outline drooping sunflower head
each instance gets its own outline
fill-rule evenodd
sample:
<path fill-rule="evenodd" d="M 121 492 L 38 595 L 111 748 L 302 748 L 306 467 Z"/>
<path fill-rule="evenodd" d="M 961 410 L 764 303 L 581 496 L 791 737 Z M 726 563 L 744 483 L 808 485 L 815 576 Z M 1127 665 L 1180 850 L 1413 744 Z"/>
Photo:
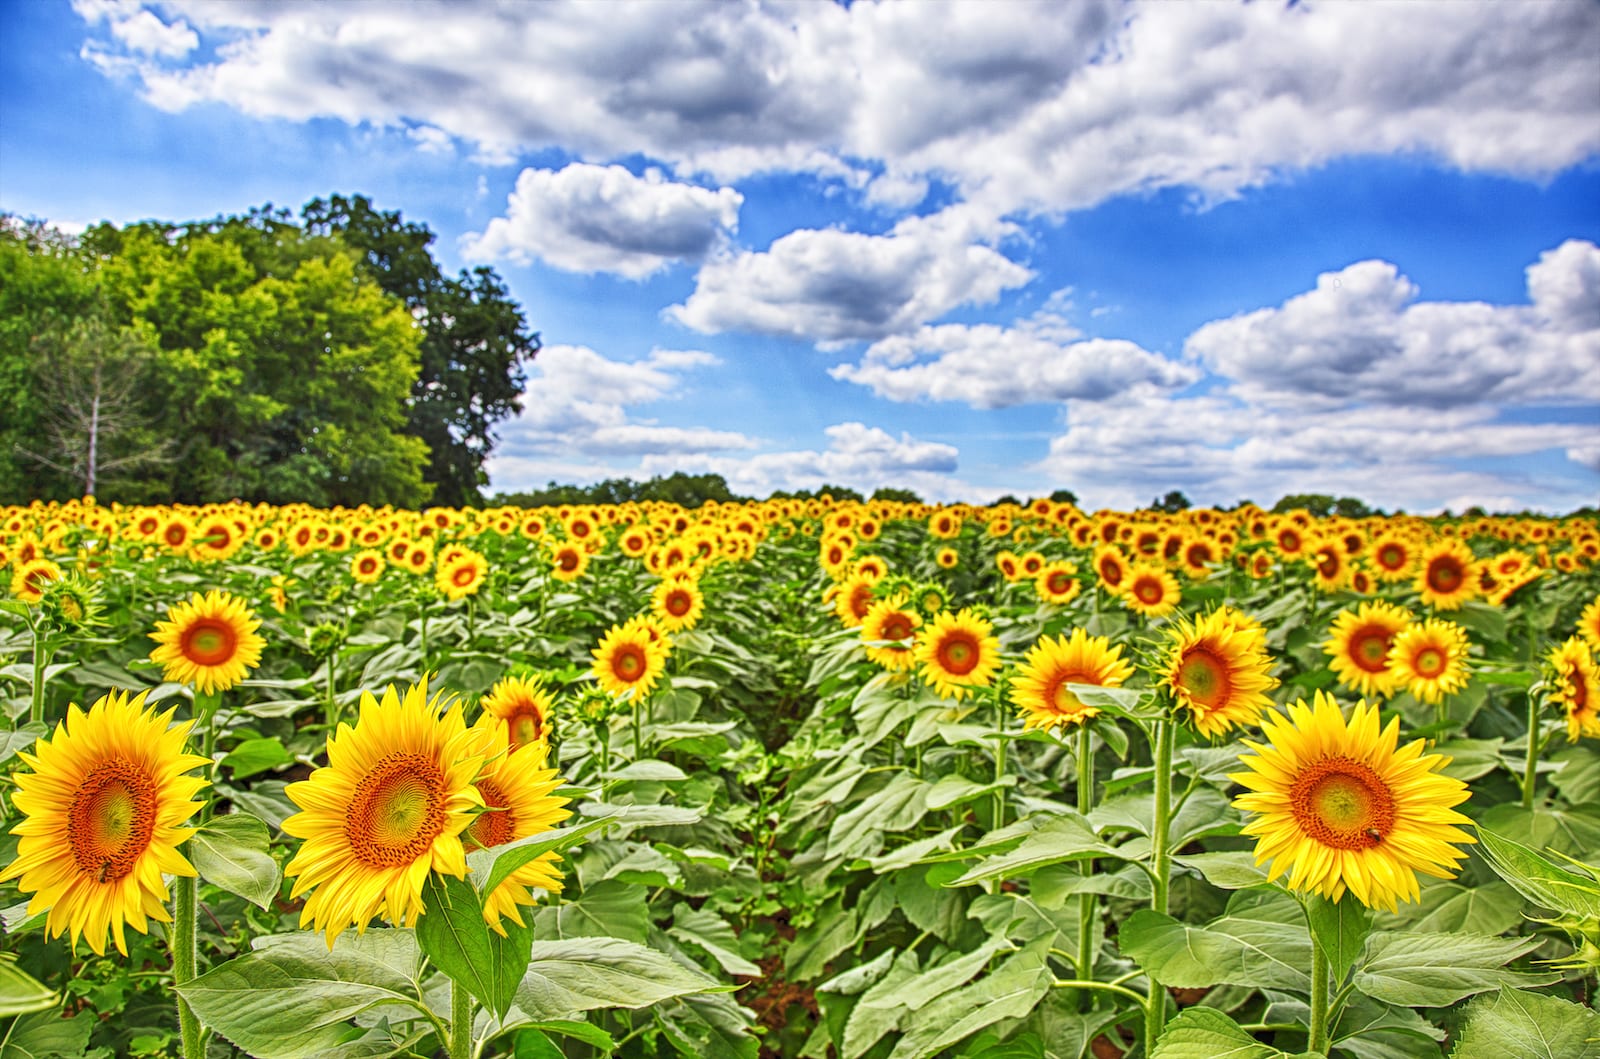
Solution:
<path fill-rule="evenodd" d="M 1042 638 L 1030 649 L 1009 690 L 1011 702 L 1022 712 L 1027 729 L 1065 728 L 1083 723 L 1098 714 L 1098 709 L 1083 703 L 1067 686 L 1074 683 L 1119 688 L 1133 673 L 1133 667 L 1123 659 L 1120 646 L 1112 645 L 1106 637 L 1092 637 L 1079 627 L 1068 637 Z"/>
<path fill-rule="evenodd" d="M 265 641 L 255 632 L 261 624 L 241 599 L 214 589 L 203 597 L 196 592 L 189 601 L 177 603 L 168 611 L 168 620 L 157 623 L 157 630 L 149 636 L 158 644 L 149 657 L 165 667 L 165 679 L 180 683 L 192 683 L 198 692 L 207 693 L 225 691 L 242 681 L 249 670 L 258 666 Z"/>
<path fill-rule="evenodd" d="M 1443 538 L 1423 553 L 1413 587 L 1419 593 L 1424 604 L 1440 610 L 1455 610 L 1477 593 L 1477 578 L 1476 561 L 1470 548 L 1459 539 Z"/>
<path fill-rule="evenodd" d="M 509 745 L 514 748 L 530 743 L 547 742 L 551 734 L 554 697 L 539 677 L 506 677 L 497 682 L 483 699 L 481 705 L 486 715 L 496 717 L 506 728 Z"/>
<path fill-rule="evenodd" d="M 1197 619 L 1179 619 L 1167 628 L 1169 645 L 1158 683 L 1170 690 L 1176 704 L 1187 713 L 1196 730 L 1212 737 L 1254 720 L 1260 710 L 1271 703 L 1265 693 L 1278 684 L 1270 674 L 1273 662 L 1267 651 L 1265 631 L 1250 617 L 1225 607 Z"/>
<path fill-rule="evenodd" d="M 869 660 L 888 670 L 897 672 L 909 669 L 915 664 L 914 648 L 911 642 L 922 623 L 921 616 L 908 606 L 903 596 L 877 601 L 869 610 L 861 625 L 861 633 Z"/>
<path fill-rule="evenodd" d="M 1471 820 L 1453 809 L 1470 796 L 1465 784 L 1438 772 L 1449 760 L 1439 755 L 1424 755 L 1422 739 L 1398 748 L 1399 719 L 1380 729 L 1377 709 L 1359 702 L 1348 722 L 1333 699 L 1318 691 L 1310 708 L 1302 700 L 1289 708 L 1288 716 L 1270 710 L 1261 718 L 1267 744 L 1244 740 L 1251 752 L 1239 759 L 1249 770 L 1229 777 L 1248 789 L 1233 805 L 1254 815 L 1242 832 L 1256 838 L 1255 863 L 1271 862 L 1269 879 L 1288 873 L 1287 886 L 1296 891 L 1314 891 L 1335 902 L 1349 889 L 1364 905 L 1395 911 L 1398 901 L 1416 901 L 1421 894 L 1415 873 L 1450 879 L 1466 855 L 1456 846 L 1476 841 L 1458 826 Z"/>
<path fill-rule="evenodd" d="M 1058 606 L 1068 604 L 1081 593 L 1082 584 L 1075 564 L 1065 560 L 1056 560 L 1047 563 L 1039 570 L 1034 580 L 1036 591 L 1041 600 Z"/>
<path fill-rule="evenodd" d="M 999 667 L 1000 646 L 989 622 L 969 608 L 955 613 L 947 611 L 937 614 L 918 636 L 915 654 L 923 679 L 944 697 L 960 699 L 970 695 L 973 687 L 989 687 Z"/>
<path fill-rule="evenodd" d="M 1388 696 L 1396 689 L 1396 677 L 1391 668 L 1389 654 L 1395 638 L 1412 620 L 1411 614 L 1402 607 L 1388 602 L 1362 602 L 1357 608 L 1341 612 L 1330 625 L 1330 636 L 1323 649 L 1330 658 L 1330 666 L 1341 685 L 1365 697 Z"/>
<path fill-rule="evenodd" d="M 636 700 L 650 694 L 665 667 L 667 651 L 664 641 L 653 639 L 649 631 L 642 623 L 632 621 L 611 628 L 592 652 L 594 658 L 593 672 L 601 687 L 616 697 L 631 691 Z"/>
<path fill-rule="evenodd" d="M 1550 650 L 1547 659 L 1547 684 L 1549 701 L 1561 709 L 1565 717 L 1570 741 L 1574 742 L 1581 736 L 1600 739 L 1600 674 L 1589 647 L 1576 635 Z"/>
<path fill-rule="evenodd" d="M 422 912 L 422 889 L 430 870 L 459 877 L 467 872 L 462 836 L 484 803 L 473 782 L 484 760 L 464 723 L 460 706 L 442 695 L 429 699 L 426 677 L 400 696 L 391 685 L 380 700 L 364 691 L 356 726 L 341 723 L 327 743 L 328 766 L 316 769 L 307 780 L 289 784 L 285 794 L 301 810 L 283 821 L 284 832 L 304 841 L 284 872 L 295 881 L 291 899 L 308 893 L 299 924 L 325 933 L 330 950 L 338 933 L 353 925 L 360 933 L 376 915 L 409 927 Z"/>
<path fill-rule="evenodd" d="M 1151 563 L 1137 563 L 1130 568 L 1124 581 L 1121 602 L 1130 610 L 1148 617 L 1162 617 L 1175 609 L 1181 596 L 1181 588 L 1176 578 L 1164 567 Z"/>
<path fill-rule="evenodd" d="M 1431 618 L 1425 621 L 1408 625 L 1396 637 L 1391 647 L 1390 660 L 1395 680 L 1420 701 L 1435 704 L 1464 687 L 1469 677 L 1467 658 L 1469 643 L 1465 629 L 1445 619 Z"/>
<path fill-rule="evenodd" d="M 13 803 L 25 818 L 11 832 L 19 837 L 16 859 L 0 875 L 0 880 L 19 879 L 19 889 L 31 893 L 29 915 L 49 909 L 46 927 L 50 938 L 69 930 L 74 945 L 81 934 L 97 954 L 104 954 L 108 929 L 119 952 L 126 955 L 125 926 L 147 933 L 147 920 L 168 921 L 166 875 L 195 876 L 195 869 L 176 848 L 195 832 L 183 825 L 202 807 L 194 798 L 208 785 L 204 779 L 184 774 L 210 761 L 184 751 L 191 722 L 170 726 L 173 712 L 146 708 L 144 692 L 131 699 L 120 691 L 100 698 L 85 712 L 74 704 L 52 734 L 17 756 L 29 771 L 16 773 Z"/>
<path fill-rule="evenodd" d="M 553 793 L 566 782 L 555 769 L 547 767 L 549 747 L 543 740 L 515 745 L 508 744 L 506 726 L 495 716 L 486 712 L 470 730 L 474 741 L 470 751 L 482 758 L 483 766 L 472 783 L 485 808 L 460 836 L 466 852 L 494 847 L 549 831 L 572 814 L 565 807 L 570 800 Z M 518 907 L 536 904 L 535 889 L 551 894 L 561 892 L 563 874 L 557 867 L 559 855 L 545 852 L 514 871 L 484 899 L 484 917 L 490 928 L 505 937 L 502 918 L 510 918 L 519 926 L 525 925 Z"/>

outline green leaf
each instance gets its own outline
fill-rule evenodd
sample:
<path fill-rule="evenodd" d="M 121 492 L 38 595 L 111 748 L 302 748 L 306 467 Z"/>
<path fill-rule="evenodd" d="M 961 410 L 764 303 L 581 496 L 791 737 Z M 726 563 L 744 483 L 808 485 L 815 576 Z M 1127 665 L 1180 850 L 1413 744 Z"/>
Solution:
<path fill-rule="evenodd" d="M 759 966 L 740 955 L 738 938 L 733 928 L 720 916 L 708 909 L 694 909 L 682 902 L 673 907 L 673 925 L 666 933 L 679 941 L 699 947 L 709 954 L 729 974 L 758 978 L 763 973 Z"/>
<path fill-rule="evenodd" d="M 1165 713 L 1156 696 L 1148 689 L 1112 688 L 1086 684 L 1068 684 L 1064 686 L 1085 705 L 1095 707 L 1105 713 L 1135 721 L 1160 719 Z"/>
<path fill-rule="evenodd" d="M 1522 922 L 1523 899 L 1509 886 L 1499 881 L 1476 883 L 1453 880 L 1429 880 L 1421 889 L 1420 900 L 1416 903 L 1399 904 L 1396 913 L 1379 913 L 1374 922 L 1383 929 L 1423 932 L 1498 934 L 1510 931 Z"/>
<path fill-rule="evenodd" d="M 583 1011 L 604 1008 L 638 1008 L 677 996 L 719 991 L 727 989 L 703 973 L 686 967 L 660 952 L 619 938 L 591 938 L 533 942 L 528 970 L 516 990 L 515 1005 L 534 1020 L 561 1019 Z"/>
<path fill-rule="evenodd" d="M 1503 966 L 1540 945 L 1539 938 L 1501 938 L 1464 934 L 1379 932 L 1370 938 L 1364 963 L 1357 967 L 1353 981 L 1356 988 L 1372 998 L 1405 1007 L 1445 1007 L 1473 994 L 1504 987 L 1521 988 L 1548 985 L 1561 977 L 1556 972 L 1523 972 L 1507 969 Z"/>
<path fill-rule="evenodd" d="M 575 899 L 563 901 L 559 906 L 541 908 L 535 917 L 539 936 L 562 938 L 592 936 L 621 938 L 641 943 L 645 941 L 651 923 L 644 888 L 617 880 L 605 880 L 590 885 Z"/>
<path fill-rule="evenodd" d="M 681 769 L 667 762 L 653 759 L 632 762 L 620 769 L 606 773 L 605 778 L 610 780 L 669 782 L 685 780 L 688 776 Z"/>
<path fill-rule="evenodd" d="M 1220 983 L 1308 992 L 1311 943 L 1303 923 L 1225 916 L 1204 927 L 1188 925 L 1149 909 L 1135 911 L 1121 926 L 1117 938 L 1123 953 L 1165 985 L 1183 988 L 1209 987 Z"/>
<path fill-rule="evenodd" d="M 54 1056 L 63 1059 L 74 1059 L 86 1053 L 90 1035 L 97 1021 L 93 1011 L 82 1011 L 70 1019 L 63 1019 L 54 1011 L 37 1011 L 20 1015 L 7 1032 L 0 1047 L 0 1059 L 47 1059 Z"/>
<path fill-rule="evenodd" d="M 527 954 L 532 935 L 532 927 L 519 927 L 513 922 L 503 920 L 506 938 L 492 932 L 485 921 L 480 897 L 468 881 L 430 872 L 423 888 L 424 912 L 417 922 L 416 935 L 421 949 L 437 967 L 503 1021 L 527 965 Z"/>
<path fill-rule="evenodd" d="M 0 733 L 0 763 L 7 761 L 20 751 L 26 751 L 40 738 L 48 734 L 49 728 L 42 722 L 28 722 L 11 731 Z"/>
<path fill-rule="evenodd" d="M 1466 1017 L 1449 1059 L 1565 1059 L 1600 1059 L 1600 1013 L 1557 997 L 1503 988 L 1496 993 L 1475 999 L 1466 1009 Z"/>
<path fill-rule="evenodd" d="M 1003 1019 L 1026 1017 L 1051 988 L 1054 978 L 1047 964 L 1044 948 L 1035 947 L 1020 953 L 1001 964 L 994 972 L 969 985 L 941 997 L 939 1003 L 920 1011 L 891 1053 L 890 1059 L 927 1059 L 953 1044 Z"/>
<path fill-rule="evenodd" d="M 215 967 L 177 989 L 202 1022 L 257 1059 L 317 1059 L 326 1055 L 349 1055 L 352 1042 L 370 1035 L 349 1022 L 358 1016 L 385 1016 L 390 1020 L 420 1017 L 424 1010 L 413 979 L 417 950 L 411 930 L 370 930 L 361 936 L 341 935 L 330 952 L 320 936 L 308 934 L 270 936 L 256 939 L 256 950 Z"/>
<path fill-rule="evenodd" d="M 531 836 L 487 849 L 478 850 L 468 855 L 472 883 L 481 893 L 490 894 L 513 872 L 547 852 L 565 850 L 592 832 L 617 822 L 621 816 L 607 815 L 584 821 L 574 826 Z"/>
<path fill-rule="evenodd" d="M 1594 877 L 1561 865 L 1537 851 L 1487 828 L 1478 827 L 1479 852 L 1500 877 L 1531 902 L 1544 908 L 1583 919 L 1600 919 L 1600 883 Z"/>
<path fill-rule="evenodd" d="M 235 781 L 278 767 L 292 764 L 294 760 L 277 738 L 256 738 L 242 741 L 220 761 L 220 765 L 231 768 Z"/>
<path fill-rule="evenodd" d="M 1266 868 L 1256 865 L 1253 853 L 1243 850 L 1174 856 L 1174 862 L 1197 871 L 1212 885 L 1221 889 L 1234 890 L 1268 885 Z"/>
<path fill-rule="evenodd" d="M 1333 902 L 1317 894 L 1309 899 L 1306 906 L 1309 925 L 1316 943 L 1328 960 L 1334 983 L 1340 983 L 1361 954 L 1372 926 L 1371 913 L 1353 895 L 1346 893 L 1341 901 Z"/>
<path fill-rule="evenodd" d="M 11 953 L 0 953 L 0 1017 L 23 1014 L 55 1007 L 58 1002 L 57 994 L 16 966 L 16 956 Z"/>
<path fill-rule="evenodd" d="M 1074 813 L 1053 816 L 1012 850 L 986 859 L 945 886 L 965 886 L 988 879 L 1023 875 L 1046 865 L 1116 854 L 1116 850 L 1100 840 L 1091 827 L 1082 817 Z"/>
<path fill-rule="evenodd" d="M 236 811 L 209 820 L 190 840 L 189 856 L 199 874 L 208 881 L 264 909 L 268 908 L 280 890 L 281 870 L 269 851 L 270 835 L 264 822 L 249 813 Z"/>
<path fill-rule="evenodd" d="M 537 1030 L 547 1034 L 557 1034 L 582 1041 L 601 1051 L 602 1054 L 609 1054 L 615 1050 L 617 1046 L 612 1036 L 601 1028 L 582 1021 L 561 1019 L 548 1020 L 526 1024 L 518 1028 Z"/>
<path fill-rule="evenodd" d="M 1255 1040 L 1227 1015 L 1207 1006 L 1195 1006 L 1186 1009 L 1168 1024 L 1156 1043 L 1151 1059 L 1287 1059 L 1289 1054 Z"/>

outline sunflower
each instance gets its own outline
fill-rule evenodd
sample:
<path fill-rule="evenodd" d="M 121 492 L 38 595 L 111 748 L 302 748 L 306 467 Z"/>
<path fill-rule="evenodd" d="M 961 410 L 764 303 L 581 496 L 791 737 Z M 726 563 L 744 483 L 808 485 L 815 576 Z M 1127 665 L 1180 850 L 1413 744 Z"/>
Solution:
<path fill-rule="evenodd" d="M 552 793 L 565 783 L 555 769 L 547 768 L 549 745 L 541 741 L 512 746 L 508 743 L 507 728 L 493 714 L 485 713 L 470 731 L 476 743 L 470 750 L 485 762 L 472 784 L 486 807 L 460 836 L 465 850 L 491 848 L 548 831 L 572 814 L 564 807 L 570 800 Z M 491 928 L 504 937 L 502 918 L 510 918 L 519 926 L 526 926 L 517 907 L 534 905 L 533 887 L 552 894 L 562 890 L 562 873 L 556 868 L 557 854 L 548 851 L 513 871 L 484 900 L 484 918 Z"/>
<path fill-rule="evenodd" d="M 193 535 L 194 528 L 189 519 L 178 513 L 170 513 L 163 522 L 158 537 L 160 543 L 172 552 L 181 552 L 186 549 Z"/>
<path fill-rule="evenodd" d="M 1057 560 L 1045 564 L 1039 571 L 1034 580 L 1036 591 L 1042 601 L 1057 605 L 1065 605 L 1077 597 L 1081 591 L 1081 582 L 1078 577 L 1076 565 L 1066 560 Z"/>
<path fill-rule="evenodd" d="M 903 642 L 912 640 L 922 622 L 919 615 L 906 607 L 904 598 L 878 600 L 869 610 L 861 624 L 862 638 L 866 643 L 866 654 L 870 660 L 887 670 L 898 671 L 910 669 L 915 663 L 914 647 Z"/>
<path fill-rule="evenodd" d="M 19 837 L 16 859 L 0 875 L 0 881 L 20 878 L 19 889 L 33 893 L 27 914 L 49 909 L 46 930 L 51 939 L 69 930 L 74 946 L 81 934 L 96 954 L 104 954 L 108 928 L 119 952 L 126 956 L 125 925 L 145 934 L 149 918 L 168 923 L 166 874 L 192 877 L 197 873 L 177 847 L 195 832 L 183 826 L 202 806 L 192 799 L 208 785 L 204 779 L 183 774 L 211 763 L 206 758 L 184 752 L 191 721 L 169 727 L 174 711 L 145 708 L 145 692 L 131 699 L 120 691 L 102 696 L 85 713 L 74 703 L 53 734 L 16 755 L 30 771 L 15 774 L 14 804 L 26 818 L 11 831 Z"/>
<path fill-rule="evenodd" d="M 440 563 L 435 572 L 435 585 L 448 600 L 454 601 L 477 593 L 485 581 L 488 571 L 488 561 L 480 553 L 461 547 L 458 552 L 447 560 Z"/>
<path fill-rule="evenodd" d="M 1399 900 L 1414 901 L 1421 897 L 1415 873 L 1450 879 L 1466 855 L 1455 846 L 1476 840 L 1457 826 L 1472 821 L 1452 808 L 1470 797 L 1466 784 L 1438 772 L 1450 759 L 1440 755 L 1424 755 L 1425 741 L 1417 740 L 1397 749 L 1400 722 L 1395 718 L 1380 730 L 1377 709 L 1360 702 L 1347 723 L 1335 701 L 1319 690 L 1310 708 L 1302 700 L 1289 707 L 1289 716 L 1266 712 L 1261 722 L 1269 744 L 1244 741 L 1253 753 L 1239 758 L 1250 771 L 1230 775 L 1230 779 L 1249 789 L 1232 804 L 1255 815 L 1241 832 L 1256 838 L 1255 863 L 1271 862 L 1269 880 L 1288 872 L 1287 887 L 1297 891 L 1314 891 L 1337 902 L 1348 888 L 1363 905 L 1395 911 Z"/>
<path fill-rule="evenodd" d="M 1566 718 L 1569 740 L 1574 742 L 1581 736 L 1600 737 L 1600 676 L 1589 648 L 1579 637 L 1574 636 L 1549 651 L 1547 663 L 1550 674 L 1547 683 L 1550 701 L 1561 708 Z"/>
<path fill-rule="evenodd" d="M 665 667 L 667 653 L 664 641 L 655 640 L 643 623 L 631 621 L 609 630 L 592 652 L 594 658 L 593 671 L 601 687 L 610 694 L 618 696 L 631 691 L 637 699 L 649 694 Z"/>
<path fill-rule="evenodd" d="M 548 741 L 553 731 L 554 698 L 539 676 L 529 677 L 505 677 L 495 684 L 481 702 L 484 713 L 498 719 L 507 730 L 509 745 L 514 748 L 530 743 Z"/>
<path fill-rule="evenodd" d="M 29 603 L 38 603 L 43 595 L 43 590 L 46 584 L 60 579 L 63 574 L 59 565 L 48 559 L 36 558 L 23 562 L 18 562 L 14 569 L 10 584 L 11 594 L 22 601 Z"/>
<path fill-rule="evenodd" d="M 674 578 L 662 581 L 652 593 L 652 611 L 660 623 L 670 632 L 692 629 L 704 613 L 704 597 L 695 580 L 684 578 Z"/>
<path fill-rule="evenodd" d="M 859 627 L 875 601 L 874 587 L 875 581 L 868 576 L 856 574 L 849 577 L 840 585 L 834 599 L 834 605 L 837 616 L 846 628 Z"/>
<path fill-rule="evenodd" d="M 1418 700 L 1431 704 L 1438 704 L 1445 695 L 1453 694 L 1466 685 L 1468 678 L 1467 659 L 1468 639 L 1464 629 L 1448 620 L 1431 618 L 1423 622 L 1410 624 L 1396 636 L 1390 650 L 1390 662 L 1397 685 L 1402 684 Z"/>
<path fill-rule="evenodd" d="M 553 549 L 551 556 L 552 567 L 551 576 L 556 580 L 564 582 L 574 582 L 583 575 L 589 562 L 589 553 L 575 544 L 563 544 Z"/>
<path fill-rule="evenodd" d="M 942 568 L 949 569 L 956 567 L 959 562 L 959 555 L 955 548 L 946 546 L 939 548 L 935 556 L 935 563 Z"/>
<path fill-rule="evenodd" d="M 1190 537 L 1182 545 L 1180 555 L 1183 569 L 1190 578 L 1197 581 L 1206 579 L 1210 574 L 1212 565 L 1219 561 L 1215 543 L 1204 537 Z"/>
<path fill-rule="evenodd" d="M 1341 685 L 1365 697 L 1387 696 L 1393 693 L 1397 678 L 1390 665 L 1389 653 L 1395 638 L 1412 620 L 1411 614 L 1399 605 L 1378 601 L 1359 604 L 1356 609 L 1341 612 L 1330 626 L 1330 636 L 1323 649 L 1331 659 L 1330 666 Z"/>
<path fill-rule="evenodd" d="M 1342 542 L 1336 538 L 1326 537 L 1310 541 L 1304 551 L 1313 570 L 1313 583 L 1318 590 L 1324 592 L 1335 592 L 1344 587 L 1350 576 L 1348 557 Z"/>
<path fill-rule="evenodd" d="M 947 611 L 937 615 L 918 637 L 915 654 L 923 679 L 932 685 L 940 696 L 958 699 L 966 697 L 972 687 L 989 687 L 999 666 L 1000 647 L 989 622 L 968 608 L 954 614 Z"/>
<path fill-rule="evenodd" d="M 1175 609 L 1181 596 L 1181 588 L 1176 578 L 1164 568 L 1151 563 L 1137 563 L 1130 568 L 1124 581 L 1121 596 L 1124 607 L 1148 617 L 1161 617 Z"/>
<path fill-rule="evenodd" d="M 1121 647 L 1112 645 L 1106 637 L 1092 637 L 1080 627 L 1069 637 L 1042 638 L 1030 649 L 1010 689 L 1011 702 L 1024 714 L 1026 729 L 1066 728 L 1084 722 L 1098 714 L 1098 709 L 1084 704 L 1067 688 L 1068 684 L 1086 684 L 1119 688 L 1133 673 L 1133 667 L 1122 658 Z"/>
<path fill-rule="evenodd" d="M 929 532 L 933 537 L 943 539 L 950 539 L 959 535 L 961 526 L 961 519 L 956 513 L 946 510 L 940 510 L 932 514 L 929 518 L 928 526 Z"/>
<path fill-rule="evenodd" d="M 426 677 L 400 697 L 390 685 L 380 701 L 364 691 L 356 726 L 341 723 L 327 742 L 328 766 L 316 769 L 307 780 L 289 784 L 285 793 L 301 811 L 284 820 L 283 831 L 304 841 L 284 872 L 295 880 L 290 899 L 307 894 L 299 925 L 325 933 L 330 950 L 337 935 L 351 925 L 361 933 L 378 914 L 399 925 L 412 926 L 423 909 L 422 888 L 430 870 L 461 877 L 467 872 L 462 836 L 485 803 L 472 784 L 484 760 L 464 722 L 459 704 L 449 703 L 441 714 L 441 696 L 429 699 Z"/>
<path fill-rule="evenodd" d="M 1589 603 L 1582 612 L 1578 622 L 1577 633 L 1589 646 L 1592 652 L 1600 652 L 1600 594 L 1597 594 L 1594 600 Z"/>
<path fill-rule="evenodd" d="M 998 553 L 995 560 L 997 568 L 1007 582 L 1015 582 L 1022 576 L 1019 557 L 1006 548 Z"/>
<path fill-rule="evenodd" d="M 1102 586 L 1113 595 L 1119 594 L 1127 578 L 1128 564 L 1126 557 L 1115 545 L 1105 544 L 1096 548 L 1093 558 L 1093 567 Z"/>
<path fill-rule="evenodd" d="M 1475 594 L 1477 582 L 1475 560 L 1470 549 L 1460 540 L 1446 539 L 1436 543 L 1424 553 L 1413 583 L 1424 604 L 1439 610 L 1455 610 Z"/>
<path fill-rule="evenodd" d="M 189 601 L 176 604 L 168 612 L 168 621 L 157 622 L 157 630 L 149 636 L 159 644 L 150 654 L 151 660 L 165 665 L 165 680 L 181 683 L 192 683 L 199 693 L 224 692 L 244 679 L 248 670 L 258 666 L 265 641 L 255 633 L 261 624 L 241 599 L 214 589 L 203 597 L 196 592 Z"/>
<path fill-rule="evenodd" d="M 380 579 L 386 566 L 385 560 L 382 553 L 374 549 L 364 549 L 353 556 L 350 566 L 351 573 L 356 581 L 366 584 L 374 583 Z"/>
<path fill-rule="evenodd" d="M 1197 619 L 1180 618 L 1166 630 L 1170 643 L 1159 684 L 1170 690 L 1177 705 L 1187 711 L 1196 729 L 1206 736 L 1218 736 L 1233 727 L 1254 720 L 1258 712 L 1271 703 L 1265 693 L 1278 684 L 1269 674 L 1273 660 L 1268 656 L 1264 629 L 1250 618 L 1225 607 Z"/>
<path fill-rule="evenodd" d="M 1410 578 L 1416 557 L 1414 548 L 1406 537 L 1395 533 L 1383 533 L 1374 539 L 1367 553 L 1377 577 L 1386 582 L 1404 581 Z"/>

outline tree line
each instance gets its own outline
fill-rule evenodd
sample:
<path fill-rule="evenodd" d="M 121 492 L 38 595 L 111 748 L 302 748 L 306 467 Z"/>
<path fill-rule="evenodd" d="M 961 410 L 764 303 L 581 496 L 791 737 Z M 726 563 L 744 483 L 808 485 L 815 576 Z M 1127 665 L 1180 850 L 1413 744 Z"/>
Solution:
<path fill-rule="evenodd" d="M 479 505 L 496 424 L 519 411 L 527 363 L 541 344 L 499 276 L 484 266 L 448 277 L 430 253 L 433 232 L 359 196 L 334 196 L 308 203 L 297 217 L 269 206 L 206 221 L 95 226 L 76 239 L 37 222 L 0 214 L 0 504 L 95 494 L 106 501 L 194 503 L 228 499 L 315 504 Z"/>

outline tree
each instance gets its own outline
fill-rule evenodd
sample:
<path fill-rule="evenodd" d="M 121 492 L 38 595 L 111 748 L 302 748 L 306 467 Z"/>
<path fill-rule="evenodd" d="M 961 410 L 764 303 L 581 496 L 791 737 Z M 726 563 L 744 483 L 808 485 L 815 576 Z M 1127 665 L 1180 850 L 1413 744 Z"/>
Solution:
<path fill-rule="evenodd" d="M 1297 509 L 1302 509 L 1319 518 L 1334 514 L 1350 518 L 1365 518 L 1375 513 L 1373 509 L 1357 498 L 1345 497 L 1336 498 L 1326 494 L 1291 494 L 1283 497 L 1273 506 L 1273 512 L 1279 514 Z"/>
<path fill-rule="evenodd" d="M 1071 489 L 1060 488 L 1055 490 L 1050 494 L 1049 499 L 1054 503 L 1066 503 L 1076 505 L 1078 504 L 1078 497 Z"/>
<path fill-rule="evenodd" d="M 921 497 L 914 490 L 892 487 L 880 487 L 871 494 L 870 499 L 874 501 L 888 501 L 911 504 L 923 504 Z"/>
<path fill-rule="evenodd" d="M 37 339 L 34 390 L 39 431 L 27 445 L 17 444 L 17 453 L 69 479 L 74 495 L 100 495 L 108 483 L 127 478 L 132 471 L 171 462 L 171 441 L 155 437 L 140 406 L 150 367 L 150 352 L 130 329 L 114 330 L 96 313 Z"/>
<path fill-rule="evenodd" d="M 535 356 L 540 346 L 539 334 L 528 331 L 524 314 L 494 270 L 482 266 L 453 279 L 443 276 L 429 250 L 435 236 L 426 226 L 402 220 L 400 213 L 375 210 L 366 196 L 334 196 L 309 202 L 302 212 L 307 234 L 335 237 L 357 253 L 362 268 L 387 292 L 403 301 L 423 330 L 420 369 L 412 388 L 406 432 L 424 441 L 429 451 L 423 479 L 434 485 L 433 502 L 457 506 L 482 504 L 480 487 L 488 483 L 484 465 L 495 444 L 495 425 L 521 410 L 521 395 L 527 383 L 522 364 Z"/>
<path fill-rule="evenodd" d="M 1189 509 L 1193 505 L 1184 493 L 1178 490 L 1172 490 L 1159 499 L 1153 501 L 1150 506 L 1152 510 L 1173 514 Z"/>

